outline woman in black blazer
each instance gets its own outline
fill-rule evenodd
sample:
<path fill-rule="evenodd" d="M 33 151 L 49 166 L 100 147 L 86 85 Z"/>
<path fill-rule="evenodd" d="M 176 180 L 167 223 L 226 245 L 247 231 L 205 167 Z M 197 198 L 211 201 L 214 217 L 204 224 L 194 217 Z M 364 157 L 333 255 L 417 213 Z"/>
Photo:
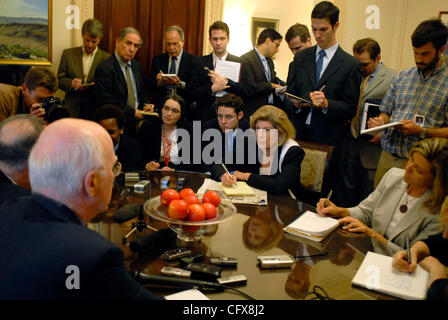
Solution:
<path fill-rule="evenodd" d="M 142 148 L 142 154 L 146 170 L 151 171 L 160 169 L 169 171 L 182 170 L 192 170 L 191 160 L 192 158 L 190 139 L 183 141 L 182 136 L 187 135 L 191 137 L 191 126 L 184 122 L 185 108 L 185 102 L 180 96 L 176 95 L 166 96 L 163 102 L 160 117 L 156 117 L 146 120 L 142 125 L 138 134 L 138 138 Z M 184 142 L 189 142 L 186 146 Z M 188 148 L 188 154 L 185 153 Z"/>
<path fill-rule="evenodd" d="M 255 129 L 258 151 L 257 159 L 259 163 L 258 172 L 245 172 L 235 171 L 233 175 L 227 177 L 227 179 L 223 179 L 223 184 L 228 185 L 235 183 L 236 179 L 245 181 L 251 186 L 266 191 L 270 194 L 290 194 L 290 190 L 296 198 L 300 197 L 302 188 L 300 181 L 300 166 L 305 154 L 303 150 L 294 139 L 295 135 L 295 130 L 286 113 L 282 110 L 269 104 L 258 109 L 250 118 L 251 129 Z"/>

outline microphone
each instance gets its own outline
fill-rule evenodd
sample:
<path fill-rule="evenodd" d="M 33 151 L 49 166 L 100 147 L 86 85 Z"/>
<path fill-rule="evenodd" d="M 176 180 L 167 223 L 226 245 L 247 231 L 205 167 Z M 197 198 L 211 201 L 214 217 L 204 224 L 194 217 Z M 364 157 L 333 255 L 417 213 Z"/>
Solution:
<path fill-rule="evenodd" d="M 172 239 L 176 238 L 176 233 L 168 228 L 164 228 L 141 237 L 135 240 L 130 243 L 130 247 L 131 251 L 135 252 L 140 253 L 148 252 L 154 250 L 159 250 L 163 246 L 170 243 Z"/>
<path fill-rule="evenodd" d="M 150 275 L 145 273 L 135 271 L 130 271 L 133 276 L 141 283 L 144 284 L 152 283 L 157 284 L 166 284 L 174 286 L 194 287 L 207 288 L 220 289 L 224 289 L 220 284 L 206 281 L 186 279 L 163 276 Z"/>
<path fill-rule="evenodd" d="M 117 210 L 116 211 L 113 216 L 113 220 L 118 223 L 122 223 L 130 220 L 138 216 L 140 212 L 141 208 L 141 204 L 140 204 L 130 203 L 132 204 L 127 204 Z"/>

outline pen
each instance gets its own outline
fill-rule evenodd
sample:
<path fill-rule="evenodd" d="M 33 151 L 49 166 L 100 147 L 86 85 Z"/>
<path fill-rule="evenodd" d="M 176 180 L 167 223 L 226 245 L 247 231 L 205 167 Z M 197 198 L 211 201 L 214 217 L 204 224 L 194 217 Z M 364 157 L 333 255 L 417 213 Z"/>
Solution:
<path fill-rule="evenodd" d="M 329 206 L 328 205 L 328 202 L 332 195 L 332 189 L 331 189 L 327 196 L 325 203 L 325 207 Z"/>
<path fill-rule="evenodd" d="M 407 260 L 410 265 L 411 263 L 411 255 L 410 250 L 409 239 L 408 235 L 405 235 L 405 243 L 407 254 Z"/>
<path fill-rule="evenodd" d="M 319 91 L 323 91 L 323 90 L 326 86 L 327 85 L 323 85 Z"/>
<path fill-rule="evenodd" d="M 233 181 L 234 181 L 233 177 L 232 177 L 224 163 L 222 163 L 222 167 L 224 168 L 226 172 L 229 176 L 229 178 Z"/>

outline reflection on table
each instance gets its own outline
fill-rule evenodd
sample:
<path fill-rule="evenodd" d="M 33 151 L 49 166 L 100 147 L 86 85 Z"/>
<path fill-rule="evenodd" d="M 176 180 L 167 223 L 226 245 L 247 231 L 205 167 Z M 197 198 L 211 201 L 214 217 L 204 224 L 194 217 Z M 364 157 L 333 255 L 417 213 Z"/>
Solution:
<path fill-rule="evenodd" d="M 209 257 L 222 256 L 238 258 L 238 267 L 233 269 L 222 268 L 222 276 L 242 274 L 248 278 L 247 285 L 236 288 L 258 300 L 271 300 L 300 299 L 316 285 L 324 289 L 329 297 L 340 300 L 376 299 L 386 297 L 365 290 L 351 287 L 351 282 L 367 251 L 371 249 L 371 243 L 368 237 L 348 233 L 340 229 L 336 230 L 320 243 L 300 238 L 284 233 L 283 228 L 306 210 L 314 211 L 314 207 L 287 197 L 269 195 L 267 206 L 236 205 L 238 213 L 229 220 L 219 224 L 214 232 L 203 236 L 200 242 L 186 243 L 176 239 L 160 244 L 159 248 L 143 255 L 138 255 L 129 249 L 129 241 L 153 231 L 145 230 L 132 235 L 124 246 L 122 239 L 130 230 L 136 219 L 120 224 L 115 223 L 112 218 L 114 211 L 128 203 L 144 203 L 147 199 L 160 195 L 160 179 L 167 175 L 171 176 L 170 188 L 177 189 L 177 178 L 185 178 L 184 187 L 189 187 L 197 191 L 207 176 L 202 174 L 183 172 L 140 172 L 140 180 L 151 180 L 150 190 L 141 194 L 134 193 L 132 184 L 126 185 L 123 173 L 118 177 L 115 183 L 112 200 L 108 212 L 98 216 L 89 226 L 122 248 L 125 255 L 125 263 L 130 269 L 158 275 L 163 266 L 182 267 L 178 261 L 169 262 L 159 257 L 163 252 L 178 247 L 189 247 L 193 252 L 200 251 L 205 253 L 204 263 L 209 262 Z M 257 262 L 257 255 L 281 255 L 287 254 L 297 257 L 294 266 L 288 269 L 259 269 Z M 207 290 L 206 295 L 212 300 L 231 299 L 245 299 L 231 291 L 216 292 Z M 167 228 L 167 224 L 151 218 L 146 213 L 144 222 L 157 229 Z M 180 291 L 180 289 L 173 289 L 151 286 L 150 288 L 155 294 L 165 295 Z"/>

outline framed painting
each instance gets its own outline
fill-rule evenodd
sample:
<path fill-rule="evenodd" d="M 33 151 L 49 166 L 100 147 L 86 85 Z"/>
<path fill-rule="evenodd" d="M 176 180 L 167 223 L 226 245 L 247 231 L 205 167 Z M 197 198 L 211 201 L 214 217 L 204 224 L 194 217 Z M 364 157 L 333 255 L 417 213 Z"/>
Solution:
<path fill-rule="evenodd" d="M 0 0 L 2 7 L 0 14 L 0 64 L 29 65 L 51 65 L 52 57 L 51 53 L 52 43 L 52 0 L 24 0 L 20 1 L 14 0 Z"/>
<path fill-rule="evenodd" d="M 253 46 L 255 47 L 256 43 L 256 41 L 260 33 L 265 29 L 273 29 L 277 31 L 278 31 L 278 27 L 279 21 L 278 19 L 274 19 L 262 18 L 252 17 L 252 24 L 251 38 Z"/>
<path fill-rule="evenodd" d="M 443 24 L 448 25 L 448 11 L 442 11 L 440 12 L 439 13 L 439 19 L 441 20 Z"/>

